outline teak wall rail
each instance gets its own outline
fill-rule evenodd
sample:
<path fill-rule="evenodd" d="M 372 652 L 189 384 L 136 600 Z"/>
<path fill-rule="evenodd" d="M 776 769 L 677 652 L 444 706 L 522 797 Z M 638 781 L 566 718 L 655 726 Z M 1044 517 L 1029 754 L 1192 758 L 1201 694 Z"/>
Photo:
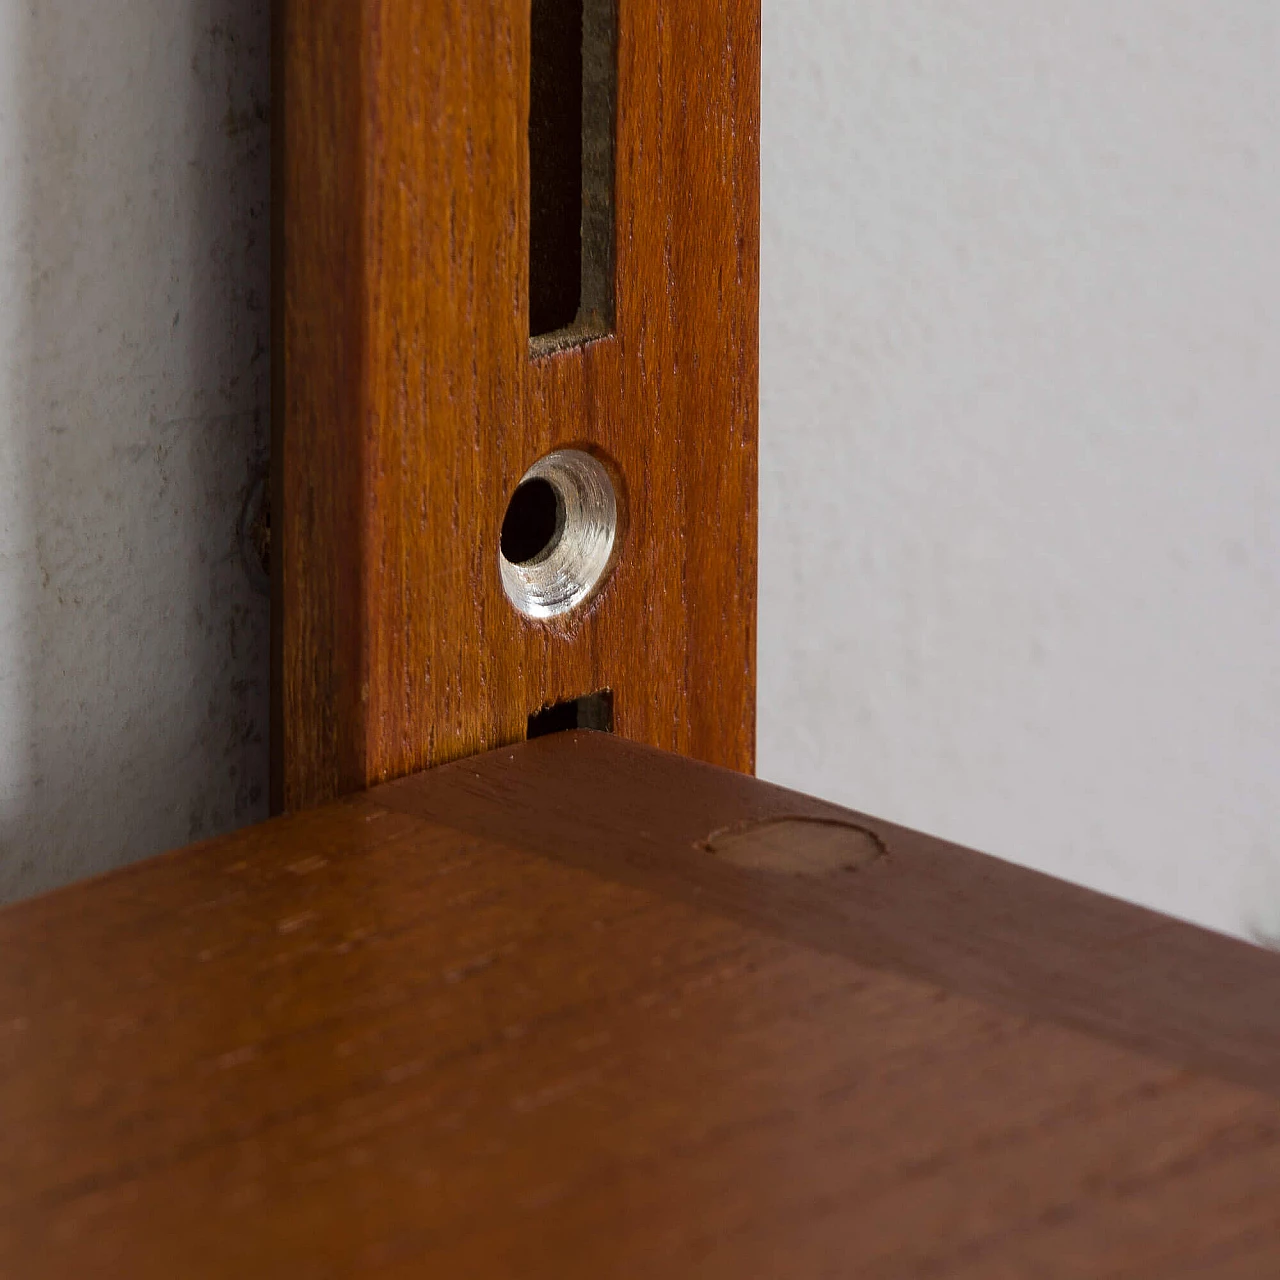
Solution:
<path fill-rule="evenodd" d="M 754 757 L 759 95 L 759 0 L 618 0 L 614 118 L 614 333 L 546 355 L 530 354 L 528 307 L 530 0 L 279 0 L 277 19 L 277 270 L 273 568 L 276 575 L 276 804 L 290 809 L 523 737 L 527 715 L 546 705 L 611 688 L 618 734 L 749 772 Z M 624 508 L 624 534 L 613 575 L 592 604 L 560 624 L 522 619 L 502 596 L 497 573 L 498 537 L 508 497 L 531 462 L 563 444 L 594 450 L 616 469 Z"/>

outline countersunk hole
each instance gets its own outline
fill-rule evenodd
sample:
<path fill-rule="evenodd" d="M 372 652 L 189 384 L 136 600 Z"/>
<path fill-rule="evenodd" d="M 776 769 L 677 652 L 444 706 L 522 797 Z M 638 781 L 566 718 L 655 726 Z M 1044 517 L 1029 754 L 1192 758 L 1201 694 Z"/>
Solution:
<path fill-rule="evenodd" d="M 562 449 L 542 457 L 525 473 L 511 498 L 501 532 L 497 558 L 503 590 L 514 608 L 527 617 L 541 619 L 559 616 L 583 604 L 601 585 L 610 572 L 618 529 L 618 503 L 609 471 L 597 458 L 582 450 Z"/>
<path fill-rule="evenodd" d="M 564 506 L 554 486 L 546 479 L 536 477 L 520 483 L 510 500 L 502 526 L 500 541 L 502 555 L 512 564 L 523 565 L 531 563 L 552 550 L 564 527 Z"/>

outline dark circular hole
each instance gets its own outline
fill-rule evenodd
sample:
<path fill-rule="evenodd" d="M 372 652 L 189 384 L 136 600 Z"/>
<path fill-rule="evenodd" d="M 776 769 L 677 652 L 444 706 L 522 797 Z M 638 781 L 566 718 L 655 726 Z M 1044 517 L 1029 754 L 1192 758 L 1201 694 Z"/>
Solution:
<path fill-rule="evenodd" d="M 559 535 L 562 523 L 561 504 L 557 491 L 551 483 L 541 478 L 534 478 L 521 483 L 510 500 L 502 526 L 500 544 L 503 556 L 512 564 L 525 564 L 535 559 L 552 547 Z"/>

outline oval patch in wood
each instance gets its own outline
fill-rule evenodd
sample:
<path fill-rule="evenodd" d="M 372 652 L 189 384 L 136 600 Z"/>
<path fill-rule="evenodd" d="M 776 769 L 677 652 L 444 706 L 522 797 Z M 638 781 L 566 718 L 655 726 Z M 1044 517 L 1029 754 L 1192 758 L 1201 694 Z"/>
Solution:
<path fill-rule="evenodd" d="M 821 876 L 843 871 L 855 871 L 887 856 L 887 850 L 880 838 L 867 829 L 845 822 L 797 817 L 785 817 L 716 832 L 703 843 L 702 848 L 725 861 L 742 868 L 801 876 Z"/>

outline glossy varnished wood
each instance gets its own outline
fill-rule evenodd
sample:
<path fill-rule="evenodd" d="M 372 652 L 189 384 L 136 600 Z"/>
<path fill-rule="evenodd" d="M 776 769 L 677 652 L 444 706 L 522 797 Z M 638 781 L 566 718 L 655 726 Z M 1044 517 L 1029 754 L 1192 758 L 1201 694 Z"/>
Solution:
<path fill-rule="evenodd" d="M 539 739 L 187 850 L 0 913 L 0 1274 L 20 1276 L 470 1276 L 1251 1277 L 1275 1275 L 1280 1254 L 1280 957 L 733 774 L 591 733 Z M 823 819 L 871 841 L 857 869 L 806 876 L 732 864 L 713 851 L 777 817 Z"/>
<path fill-rule="evenodd" d="M 610 687 L 618 734 L 741 770 L 752 768 L 754 735 L 759 29 L 758 0 L 629 1 L 618 6 L 616 158 L 616 332 L 586 345 L 531 359 L 527 310 L 529 0 L 278 0 L 276 440 L 274 444 L 277 586 L 277 805 L 292 808 L 522 737 L 530 711 Z M 509 606 L 498 584 L 498 536 L 507 498 L 530 463 L 564 444 L 593 449 L 616 467 L 627 515 L 615 574 L 590 606 L 559 626 L 527 622 Z"/>

